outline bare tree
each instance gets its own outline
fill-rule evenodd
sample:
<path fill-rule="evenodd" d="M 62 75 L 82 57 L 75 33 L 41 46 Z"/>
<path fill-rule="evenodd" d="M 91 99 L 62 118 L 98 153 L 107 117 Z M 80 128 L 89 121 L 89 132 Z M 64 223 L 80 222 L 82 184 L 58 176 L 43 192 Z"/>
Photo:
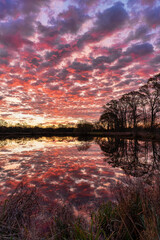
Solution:
<path fill-rule="evenodd" d="M 160 73 L 152 78 L 149 79 L 147 83 L 140 88 L 139 91 L 133 91 L 123 95 L 119 100 L 112 100 L 109 102 L 104 106 L 104 110 L 101 116 L 99 122 L 105 126 L 107 125 L 108 130 L 109 129 L 116 129 L 123 128 L 132 127 L 136 128 L 139 122 L 140 123 L 141 122 L 146 128 L 148 121 L 149 117 L 150 119 L 150 124 L 152 128 L 154 126 L 158 116 L 158 113 L 160 113 Z"/>
<path fill-rule="evenodd" d="M 148 84 L 146 84 L 140 88 L 140 92 L 142 93 L 144 97 L 146 102 L 147 102 L 150 112 L 150 116 L 151 120 L 150 124 L 151 128 L 154 126 L 156 119 L 157 113 L 160 112 L 160 74 L 154 77 L 149 79 L 147 83 Z"/>
<path fill-rule="evenodd" d="M 113 128 L 111 129 L 116 129 L 120 127 L 119 124 L 120 123 L 119 118 L 119 110 L 118 101 L 116 100 L 112 100 L 104 106 L 104 110 L 100 118 L 100 121 L 106 122 L 107 123 L 107 127 L 108 129 Z"/>
<path fill-rule="evenodd" d="M 138 111 L 138 107 L 140 104 L 140 95 L 138 91 L 133 91 L 129 93 L 124 95 L 125 100 L 128 104 L 128 108 L 129 106 L 128 112 L 129 110 L 131 114 L 132 124 L 134 128 L 137 127 L 138 119 L 139 116 Z"/>

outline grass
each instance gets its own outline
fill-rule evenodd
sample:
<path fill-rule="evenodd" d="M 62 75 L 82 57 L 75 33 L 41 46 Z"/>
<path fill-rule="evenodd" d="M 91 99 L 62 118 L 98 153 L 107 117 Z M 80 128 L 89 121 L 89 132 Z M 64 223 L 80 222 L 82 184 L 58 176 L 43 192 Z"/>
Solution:
<path fill-rule="evenodd" d="M 114 191 L 116 195 L 116 202 L 105 202 L 92 212 L 88 221 L 82 216 L 77 217 L 73 214 L 72 207 L 65 205 L 58 206 L 54 209 L 45 209 L 41 204 L 41 199 L 38 195 L 35 189 L 31 190 L 21 183 L 10 197 L 5 202 L 1 203 L 0 212 L 0 239 L 3 240 L 13 239 L 18 240 L 52 240 L 50 239 L 59 240 L 140 240 L 160 240 L 160 181 L 157 177 L 154 186 L 146 186 L 141 182 L 129 181 L 126 185 L 117 184 Z"/>

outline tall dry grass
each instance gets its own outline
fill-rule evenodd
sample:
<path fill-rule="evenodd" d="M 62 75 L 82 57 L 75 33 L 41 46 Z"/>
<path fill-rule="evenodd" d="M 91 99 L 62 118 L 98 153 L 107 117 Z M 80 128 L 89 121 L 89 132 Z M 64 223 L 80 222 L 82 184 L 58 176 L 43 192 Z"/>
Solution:
<path fill-rule="evenodd" d="M 128 181 L 125 185 L 117 184 L 114 189 L 114 193 L 116 197 L 116 202 L 105 202 L 92 212 L 89 221 L 82 217 L 76 217 L 73 212 L 71 206 L 65 205 L 61 206 L 61 205 L 53 209 L 43 208 L 40 197 L 35 190 L 31 190 L 21 183 L 14 192 L 0 207 L 0 240 L 7 240 L 11 239 L 20 240 L 52 240 L 50 239 L 59 240 L 122 240 L 160 240 L 160 179 L 157 177 L 153 186 L 146 186 L 143 182 L 133 181 Z"/>

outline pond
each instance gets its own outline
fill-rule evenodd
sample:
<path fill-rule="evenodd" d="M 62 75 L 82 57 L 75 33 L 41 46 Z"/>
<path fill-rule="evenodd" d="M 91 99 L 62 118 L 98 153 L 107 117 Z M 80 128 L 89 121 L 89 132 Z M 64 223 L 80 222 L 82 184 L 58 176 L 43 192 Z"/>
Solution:
<path fill-rule="evenodd" d="M 96 138 L 91 140 L 68 137 L 60 138 L 56 137 L 48 138 L 45 137 L 37 139 L 0 140 L 0 200 L 4 200 L 16 187 L 22 181 L 32 187 L 36 187 L 39 193 L 48 201 L 69 203 L 77 209 L 88 207 L 95 202 L 108 199 L 113 201 L 112 189 L 117 182 L 125 182 L 126 176 L 133 178 L 140 178 L 148 184 L 152 183 L 155 177 L 160 171 L 160 143 L 154 142 L 113 138 Z"/>

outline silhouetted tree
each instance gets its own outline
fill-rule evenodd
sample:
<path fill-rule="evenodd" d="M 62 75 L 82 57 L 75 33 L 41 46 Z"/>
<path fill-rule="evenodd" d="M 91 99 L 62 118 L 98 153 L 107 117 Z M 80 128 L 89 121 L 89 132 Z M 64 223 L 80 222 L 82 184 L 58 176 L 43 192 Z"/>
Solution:
<path fill-rule="evenodd" d="M 112 100 L 104 106 L 104 110 L 103 113 L 100 118 L 100 121 L 106 122 L 108 127 L 106 128 L 111 129 L 117 129 L 121 127 L 123 127 L 123 107 L 120 101 L 114 100 Z"/>
<path fill-rule="evenodd" d="M 127 111 L 128 107 L 127 98 L 126 100 L 125 95 L 124 95 L 120 98 L 119 102 L 119 106 L 120 114 L 121 118 L 120 116 L 121 122 L 121 126 L 122 128 L 126 128 L 127 126 Z"/>
<path fill-rule="evenodd" d="M 131 118 L 132 124 L 134 128 L 137 127 L 138 118 L 139 116 L 138 111 L 138 107 L 140 103 L 140 96 L 138 91 L 133 91 L 125 95 L 126 100 L 128 104 L 129 109 L 127 110 L 129 110 L 131 114 Z"/>
<path fill-rule="evenodd" d="M 99 122 L 109 130 L 110 129 L 117 129 L 122 128 L 131 127 L 135 128 L 140 124 L 146 127 L 148 123 L 149 118 L 150 120 L 150 125 L 152 128 L 157 120 L 158 123 L 157 118 L 158 114 L 160 111 L 160 74 L 158 74 L 148 80 L 147 84 L 143 85 L 139 90 L 140 91 L 133 91 L 123 95 L 119 100 L 112 100 L 109 102 L 104 106 L 104 110 L 100 118 Z"/>
<path fill-rule="evenodd" d="M 158 112 L 160 112 L 160 74 L 154 77 L 149 79 L 147 83 L 148 84 L 146 84 L 140 88 L 140 91 L 143 95 L 149 107 L 151 117 L 151 121 L 150 126 L 153 127 L 155 123 L 156 117 Z"/>
<path fill-rule="evenodd" d="M 80 121 L 77 125 L 77 128 L 78 132 L 82 133 L 80 134 L 85 134 L 90 133 L 93 129 L 94 128 L 93 124 L 84 120 Z"/>

